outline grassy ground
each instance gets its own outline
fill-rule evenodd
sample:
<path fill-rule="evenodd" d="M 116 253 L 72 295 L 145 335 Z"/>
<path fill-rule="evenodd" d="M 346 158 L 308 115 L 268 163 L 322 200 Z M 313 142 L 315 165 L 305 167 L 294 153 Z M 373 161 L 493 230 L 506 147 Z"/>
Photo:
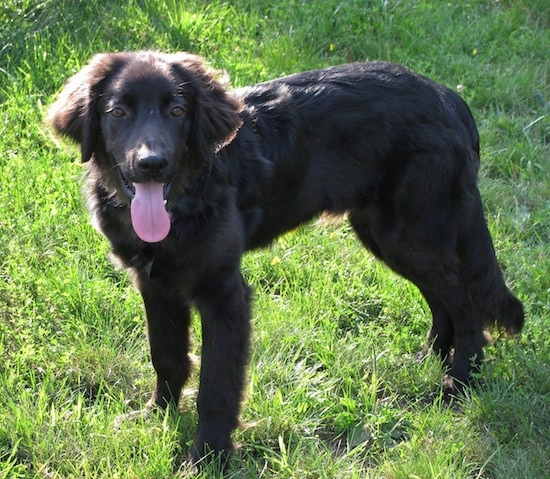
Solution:
<path fill-rule="evenodd" d="M 460 406 L 448 407 L 441 403 L 441 365 L 431 356 L 421 363 L 412 360 L 428 329 L 428 310 L 415 289 L 375 261 L 358 246 L 347 224 L 306 226 L 281 238 L 269 249 L 246 255 L 243 271 L 256 290 L 254 347 L 247 401 L 242 413 L 243 427 L 234 435 L 241 447 L 227 474 L 235 478 L 543 478 L 550 469 L 550 254 L 550 19 L 546 0 L 469 1 L 243 0 L 224 3 L 193 0 L 85 2 L 73 0 L 6 0 L 0 8 L 0 478 L 166 478 L 179 468 L 196 426 L 194 378 L 181 402 L 185 413 L 147 417 L 113 427 L 116 416 L 142 406 L 153 386 L 140 299 L 123 272 L 113 270 L 106 257 L 107 243 L 89 227 L 79 189 L 81 169 L 75 150 L 59 147 L 42 123 L 45 108 L 64 81 L 98 51 L 145 48 L 194 51 L 208 57 L 214 66 L 227 70 L 235 87 L 302 70 L 356 60 L 385 59 L 398 62 L 460 91 L 470 104 L 480 127 L 483 151 L 480 184 L 489 224 L 507 281 L 526 305 L 527 323 L 521 340 L 500 340 L 488 349 L 479 387 Z M 195 320 L 196 353 L 200 355 L 200 331 Z"/>

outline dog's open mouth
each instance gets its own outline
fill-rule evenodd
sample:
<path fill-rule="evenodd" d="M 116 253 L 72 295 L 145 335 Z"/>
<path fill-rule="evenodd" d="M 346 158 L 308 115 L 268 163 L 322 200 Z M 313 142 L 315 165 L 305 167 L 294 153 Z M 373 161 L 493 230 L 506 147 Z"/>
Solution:
<path fill-rule="evenodd" d="M 117 169 L 123 186 L 127 193 L 131 199 L 131 204 L 130 208 L 132 225 L 135 232 L 140 239 L 148 243 L 154 243 L 159 242 L 165 239 L 169 233 L 171 226 L 170 218 L 165 206 L 165 200 L 170 190 L 170 183 L 150 182 L 138 183 L 134 183 L 128 180 L 118 167 Z"/>

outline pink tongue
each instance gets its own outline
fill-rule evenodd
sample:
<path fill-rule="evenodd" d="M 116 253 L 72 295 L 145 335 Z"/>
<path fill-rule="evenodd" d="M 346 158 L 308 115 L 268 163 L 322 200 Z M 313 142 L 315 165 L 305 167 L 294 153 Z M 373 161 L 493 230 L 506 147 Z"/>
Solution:
<path fill-rule="evenodd" d="M 152 243 L 161 241 L 168 235 L 171 225 L 169 216 L 165 208 L 163 194 L 163 183 L 134 183 L 135 195 L 131 203 L 131 213 L 132 225 L 137 236 L 145 242 Z"/>

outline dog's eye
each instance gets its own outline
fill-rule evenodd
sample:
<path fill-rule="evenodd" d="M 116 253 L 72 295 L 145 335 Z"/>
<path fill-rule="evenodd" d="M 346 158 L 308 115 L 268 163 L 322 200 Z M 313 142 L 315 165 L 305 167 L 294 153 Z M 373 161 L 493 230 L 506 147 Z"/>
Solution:
<path fill-rule="evenodd" d="M 181 117 L 185 112 L 184 108 L 183 108 L 180 106 L 176 106 L 172 108 L 170 112 L 170 115 L 174 117 Z"/>
<path fill-rule="evenodd" d="M 118 107 L 116 107 L 109 111 L 109 113 L 115 118 L 122 118 L 126 116 L 126 112 L 122 108 Z"/>

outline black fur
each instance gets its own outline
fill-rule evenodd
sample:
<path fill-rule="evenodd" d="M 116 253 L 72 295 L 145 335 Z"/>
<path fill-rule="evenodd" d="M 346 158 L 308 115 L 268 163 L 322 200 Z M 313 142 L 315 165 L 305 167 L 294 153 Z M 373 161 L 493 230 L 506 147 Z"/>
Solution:
<path fill-rule="evenodd" d="M 468 106 L 453 91 L 396 65 L 382 62 L 350 64 L 302 73 L 229 92 L 196 55 L 147 52 L 100 54 L 68 83 L 50 110 L 50 120 L 56 130 L 81 144 L 83 161 L 88 162 L 88 192 L 91 211 L 100 230 L 111 242 L 113 255 L 132 272 L 145 304 L 152 359 L 158 383 L 151 402 L 163 407 L 177 399 L 191 369 L 188 357 L 190 306 L 197 307 L 202 317 L 203 339 L 198 405 L 199 425 L 191 459 L 198 460 L 209 450 L 218 452 L 231 450 L 231 433 L 237 425 L 249 350 L 250 293 L 240 274 L 240 256 L 247 250 L 267 245 L 274 237 L 323 212 L 346 213 L 361 242 L 380 259 L 419 288 L 432 310 L 433 320 L 427 343 L 448 363 L 447 392 L 454 393 L 459 383 L 467 383 L 473 367 L 482 361 L 483 327 L 496 323 L 513 334 L 520 331 L 524 321 L 522 305 L 504 285 L 484 218 L 476 182 L 479 163 L 479 136 Z M 133 231 L 128 213 L 132 194 L 126 183 L 150 181 L 139 162 L 150 153 L 161 166 L 154 180 L 171 185 L 166 200 L 172 223 L 169 237 L 151 245 L 140 240 Z"/>

